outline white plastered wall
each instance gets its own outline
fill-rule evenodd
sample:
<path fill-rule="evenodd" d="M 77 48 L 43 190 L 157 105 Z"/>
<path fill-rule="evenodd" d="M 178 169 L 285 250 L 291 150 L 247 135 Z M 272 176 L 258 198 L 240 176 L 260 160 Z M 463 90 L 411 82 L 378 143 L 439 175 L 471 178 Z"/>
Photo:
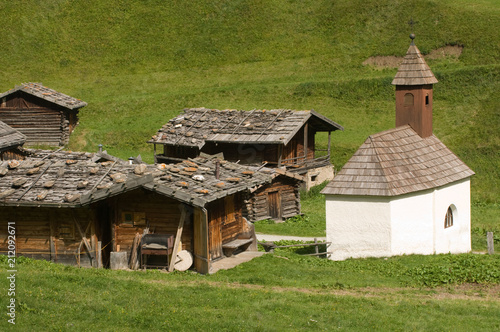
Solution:
<path fill-rule="evenodd" d="M 465 253 L 471 251 L 471 219 L 470 196 L 470 178 L 468 178 L 449 185 L 438 188 L 435 192 L 435 208 L 434 212 L 435 228 L 435 253 Z M 445 216 L 449 206 L 452 206 L 453 214 L 453 226 L 444 229 Z"/>
<path fill-rule="evenodd" d="M 434 200 L 434 190 L 428 190 L 390 198 L 391 200 L 391 222 L 392 226 L 391 241 L 391 255 L 414 254 L 434 254 L 434 214 L 433 210 Z"/>
<path fill-rule="evenodd" d="M 381 257 L 390 255 L 391 243 L 390 216 L 390 208 L 389 199 L 384 197 L 364 197 L 332 195 L 326 195 L 326 217 L 327 223 L 326 227 L 327 241 L 331 243 L 329 250 L 334 253 L 329 258 L 333 260 L 343 260 L 348 258 L 371 257 Z"/>

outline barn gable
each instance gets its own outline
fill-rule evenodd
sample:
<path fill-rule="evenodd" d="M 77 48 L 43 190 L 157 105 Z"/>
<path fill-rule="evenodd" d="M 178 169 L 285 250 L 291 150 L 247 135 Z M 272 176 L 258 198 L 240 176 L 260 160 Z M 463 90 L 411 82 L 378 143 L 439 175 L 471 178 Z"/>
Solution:
<path fill-rule="evenodd" d="M 8 91 L 0 94 L 0 120 L 23 133 L 27 137 L 26 144 L 31 145 L 65 145 L 69 140 L 69 136 L 79 121 L 77 116 L 79 109 L 87 105 L 87 103 L 44 86 L 40 83 L 24 83 Z"/>

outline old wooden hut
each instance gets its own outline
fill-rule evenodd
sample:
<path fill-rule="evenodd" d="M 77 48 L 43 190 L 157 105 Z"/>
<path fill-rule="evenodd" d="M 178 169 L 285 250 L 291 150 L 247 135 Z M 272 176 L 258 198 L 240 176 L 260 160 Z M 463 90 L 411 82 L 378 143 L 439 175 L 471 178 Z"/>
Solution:
<path fill-rule="evenodd" d="M 331 132 L 344 129 L 339 124 L 312 110 L 300 111 L 283 109 L 243 111 L 237 110 L 221 110 L 202 108 L 185 109 L 184 113 L 172 119 L 161 128 L 152 138 L 149 142 L 155 146 L 155 160 L 159 162 L 170 163 L 189 157 L 195 157 L 203 153 L 214 154 L 223 153 L 224 159 L 250 165 L 260 165 L 264 164 L 268 167 L 285 168 L 290 171 L 303 175 L 308 188 L 327 180 L 333 178 L 333 168 L 330 162 Z M 328 132 L 328 143 L 326 149 L 319 149 L 316 144 L 316 135 L 320 132 Z M 163 147 L 158 152 L 157 146 Z"/>
<path fill-rule="evenodd" d="M 14 159 L 25 159 L 26 153 L 22 147 L 26 140 L 26 136 L 4 123 L 5 122 L 0 121 L 0 161 Z"/>
<path fill-rule="evenodd" d="M 78 115 L 79 109 L 87 105 L 87 103 L 44 86 L 40 83 L 24 83 L 8 91 L 0 94 L 0 120 L 17 130 L 26 135 L 26 145 L 47 145 L 56 146 L 68 144 L 70 134 L 78 123 Z"/>
<path fill-rule="evenodd" d="M 46 152 L 22 161 L 0 163 L 0 250 L 4 255 L 7 251 L 7 223 L 12 223 L 16 226 L 17 254 L 59 262 L 91 266 L 107 265 L 112 252 L 126 252 L 129 257 L 134 255 L 134 239 L 145 231 L 156 234 L 173 235 L 178 244 L 177 251 L 184 250 L 192 254 L 196 271 L 209 274 L 212 261 L 224 258 L 224 250 L 228 254 L 237 247 L 255 246 L 256 242 L 252 226 L 243 218 L 243 204 L 245 195 L 250 191 L 272 181 L 272 176 L 234 163 L 203 158 L 196 158 L 172 165 L 128 165 L 112 161 L 96 162 L 96 155 L 88 153 Z"/>
<path fill-rule="evenodd" d="M 273 181 L 252 189 L 244 200 L 243 213 L 246 219 L 252 222 L 265 219 L 271 219 L 279 221 L 301 214 L 300 193 L 300 189 L 303 183 L 303 177 L 295 173 L 276 168 L 260 168 L 260 171 L 270 175 L 273 179 Z"/>

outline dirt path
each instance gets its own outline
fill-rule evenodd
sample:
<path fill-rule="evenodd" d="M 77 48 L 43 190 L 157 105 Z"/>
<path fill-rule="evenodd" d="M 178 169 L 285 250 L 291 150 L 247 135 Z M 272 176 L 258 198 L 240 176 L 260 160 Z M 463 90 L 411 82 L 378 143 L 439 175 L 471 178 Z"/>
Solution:
<path fill-rule="evenodd" d="M 217 288 L 224 287 L 235 289 L 251 289 L 251 290 L 281 293 L 282 292 L 295 292 L 307 294 L 311 294 L 341 296 L 374 298 L 387 299 L 403 299 L 407 297 L 415 298 L 439 300 L 467 300 L 500 302 L 500 285 L 486 285 L 468 284 L 453 286 L 429 288 L 393 287 L 395 288 L 383 287 L 369 287 L 346 289 L 326 289 L 267 286 L 251 284 L 244 284 L 236 282 L 227 282 L 203 280 L 197 280 L 195 281 L 175 281 L 176 287 L 196 287 L 202 284 Z M 173 285 L 171 281 L 165 280 L 143 280 L 147 283 L 156 283 Z"/>

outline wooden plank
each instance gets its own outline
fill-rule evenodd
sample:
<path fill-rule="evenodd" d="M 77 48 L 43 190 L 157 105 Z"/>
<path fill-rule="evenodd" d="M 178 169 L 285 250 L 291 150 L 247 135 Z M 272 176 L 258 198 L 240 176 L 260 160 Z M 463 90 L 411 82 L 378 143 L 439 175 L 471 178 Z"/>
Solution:
<path fill-rule="evenodd" d="M 178 249 L 184 225 L 184 221 L 186 216 L 186 207 L 182 205 L 182 209 L 178 227 L 175 239 L 172 255 L 168 269 L 168 272 L 172 272 L 174 268 L 175 263 L 178 251 Z"/>
<path fill-rule="evenodd" d="M 193 250 L 195 265 L 196 270 L 200 273 L 205 274 L 209 273 L 210 267 L 209 255 L 208 238 L 208 215 L 207 211 L 203 208 L 195 208 L 194 215 L 193 235 L 194 241 L 194 250 Z"/>

